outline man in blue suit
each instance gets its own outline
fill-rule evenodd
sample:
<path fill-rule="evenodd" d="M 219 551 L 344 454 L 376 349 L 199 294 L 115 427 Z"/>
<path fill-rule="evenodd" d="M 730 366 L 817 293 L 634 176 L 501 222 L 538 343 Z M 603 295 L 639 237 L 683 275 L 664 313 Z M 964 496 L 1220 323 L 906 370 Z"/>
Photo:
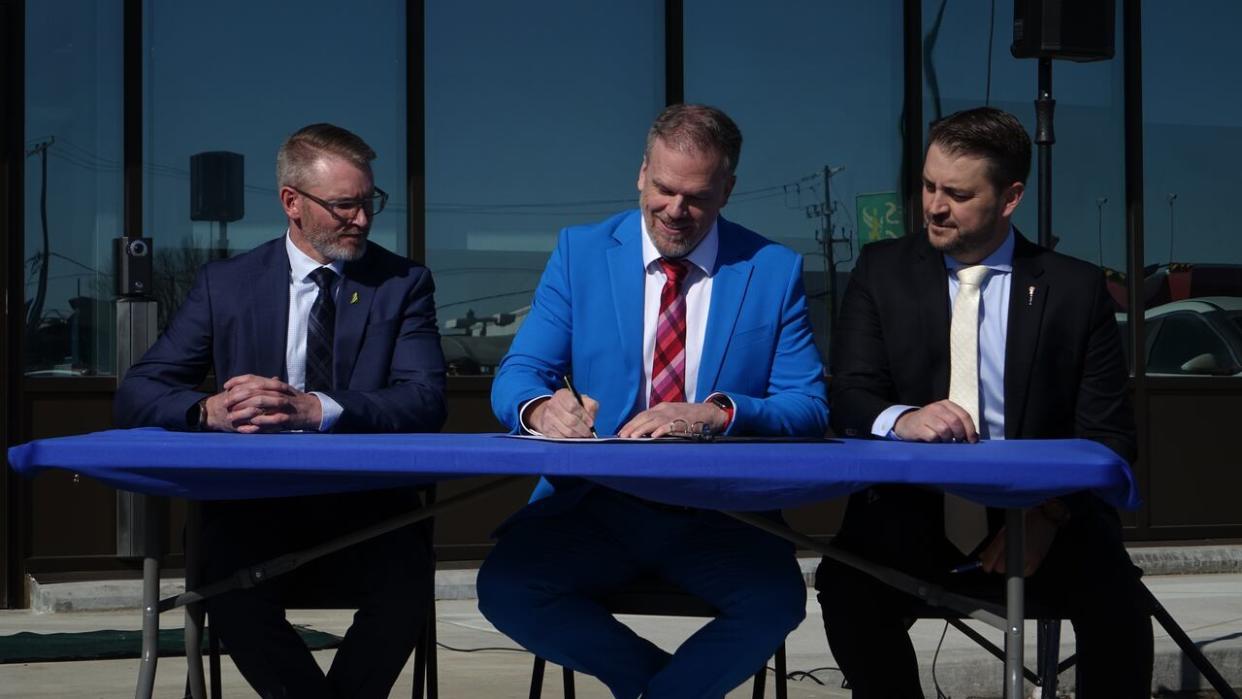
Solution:
<path fill-rule="evenodd" d="M 444 363 L 435 322 L 432 277 L 426 268 L 366 241 L 374 215 L 381 211 L 388 195 L 374 186 L 370 164 L 376 154 L 360 137 L 338 126 L 318 123 L 299 130 L 282 145 L 277 160 L 279 197 L 288 219 L 288 233 L 247 253 L 203 266 L 189 295 L 156 343 L 125 375 L 114 402 L 118 425 L 252 433 L 289 431 L 414 432 L 439 430 L 445 417 Z M 431 556 L 425 529 L 406 528 L 331 555 L 299 571 L 251 589 L 231 592 L 208 601 L 211 624 L 245 677 L 262 697 L 387 697 L 424 626 L 431 581 Z M 414 506 L 417 498 L 407 490 L 341 495 L 204 503 L 205 582 L 222 579 L 239 568 L 352 531 Z M 334 598 L 360 608 L 326 676 L 284 617 L 288 591 L 328 585 Z M 206 394 L 198 387 L 212 369 L 220 390 Z"/>
<path fill-rule="evenodd" d="M 546 268 L 528 316 L 497 373 L 492 392 L 493 411 L 510 429 L 555 437 L 589 437 L 593 434 L 639 437 L 703 431 L 728 435 L 820 436 L 826 428 L 827 410 L 820 358 L 812 341 L 798 255 L 718 216 L 732 191 L 742 138 L 734 122 L 717 108 L 677 104 L 660 115 L 650 130 L 638 181 L 641 207 L 594 225 L 565 229 Z M 543 658 L 600 678 L 618 698 L 720 697 L 756 671 L 805 615 L 806 591 L 790 544 L 713 512 L 649 502 L 572 478 L 542 482 L 527 508 L 506 523 L 478 578 L 479 607 L 495 626 Z M 721 613 L 670 655 L 615 620 L 596 600 L 648 574 L 661 577 L 716 607 Z M 583 396 L 580 403 L 562 381 L 569 373 Z"/>

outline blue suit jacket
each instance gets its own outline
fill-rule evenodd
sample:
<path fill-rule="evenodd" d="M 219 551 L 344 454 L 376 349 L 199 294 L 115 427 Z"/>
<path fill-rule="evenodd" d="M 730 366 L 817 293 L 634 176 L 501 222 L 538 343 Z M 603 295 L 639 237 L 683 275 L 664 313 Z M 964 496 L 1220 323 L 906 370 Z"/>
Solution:
<path fill-rule="evenodd" d="M 196 389 L 213 367 L 218 384 L 241 374 L 286 377 L 285 359 L 289 301 L 289 261 L 283 236 L 236 257 L 207 264 L 200 271 L 189 294 L 158 340 L 125 375 L 114 400 L 114 420 L 121 427 L 152 426 L 186 430 L 187 410 L 206 395 Z M 445 418 L 444 362 L 435 321 L 432 277 L 426 268 L 369 242 L 363 259 L 347 264 L 338 294 L 334 343 L 333 389 L 325 392 L 344 408 L 333 430 L 353 432 L 406 432 L 439 430 Z"/>
<path fill-rule="evenodd" d="M 519 430 L 519 407 L 532 398 L 552 393 L 562 386 L 561 376 L 572 373 L 576 389 L 601 403 L 595 426 L 601 435 L 613 434 L 645 405 L 641 397 L 644 278 L 639 210 L 627 211 L 598 224 L 564 229 L 545 270 L 530 310 L 493 382 L 492 403 L 496 416 L 513 431 Z M 737 407 L 728 434 L 822 436 L 827 426 L 827 408 L 822 365 L 812 338 L 802 280 L 801 256 L 721 217 L 718 221 L 719 244 L 710 307 L 696 388 L 700 398 L 717 391 L 727 394 Z M 536 499 L 550 492 L 545 482 L 536 493 Z"/>

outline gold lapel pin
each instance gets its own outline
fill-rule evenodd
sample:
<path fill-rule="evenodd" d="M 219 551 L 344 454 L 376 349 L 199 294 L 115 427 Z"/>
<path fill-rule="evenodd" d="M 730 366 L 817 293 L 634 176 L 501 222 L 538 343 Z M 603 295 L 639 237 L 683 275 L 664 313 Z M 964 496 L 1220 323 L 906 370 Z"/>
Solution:
<path fill-rule="evenodd" d="M 1032 306 L 1036 288 L 1034 285 L 1028 287 L 1028 306 Z"/>
<path fill-rule="evenodd" d="M 359 299 L 359 293 L 356 291 L 354 291 L 350 299 L 349 303 L 354 304 L 358 303 Z M 1033 286 L 1032 289 L 1033 291 Z"/>

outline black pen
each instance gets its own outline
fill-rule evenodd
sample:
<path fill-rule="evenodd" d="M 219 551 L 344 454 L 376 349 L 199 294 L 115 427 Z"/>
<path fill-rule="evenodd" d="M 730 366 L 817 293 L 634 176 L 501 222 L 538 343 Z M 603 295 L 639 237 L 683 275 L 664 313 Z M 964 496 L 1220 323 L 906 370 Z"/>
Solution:
<path fill-rule="evenodd" d="M 949 572 L 952 574 L 958 574 L 980 570 L 983 565 L 981 561 L 976 560 L 952 568 Z"/>
<path fill-rule="evenodd" d="M 585 406 L 581 395 L 574 386 L 571 381 L 569 375 L 563 375 L 563 382 L 566 388 L 570 390 L 578 404 L 585 410 Z M 590 429 L 592 437 L 599 438 L 593 426 Z"/>

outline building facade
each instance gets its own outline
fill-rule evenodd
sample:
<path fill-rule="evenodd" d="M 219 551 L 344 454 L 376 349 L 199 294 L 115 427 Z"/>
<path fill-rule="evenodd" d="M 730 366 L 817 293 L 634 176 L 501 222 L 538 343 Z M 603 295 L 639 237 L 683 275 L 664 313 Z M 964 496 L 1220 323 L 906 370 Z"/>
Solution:
<path fill-rule="evenodd" d="M 647 125 L 664 105 L 687 100 L 721 106 L 739 122 L 746 140 L 727 216 L 803 253 L 817 341 L 826 354 L 834 306 L 860 247 L 869 241 L 918 231 L 922 144 L 929 121 L 962 108 L 989 103 L 1017 114 L 1034 133 L 1040 62 L 1012 56 L 1014 3 L 931 0 L 754 3 L 743 0 L 547 0 L 536 3 L 417 0 L 186 3 L 149 0 L 0 0 L 0 240 L 0 280 L 5 288 L 0 416 L 3 444 L 108 428 L 118 368 L 116 239 L 148 238 L 160 326 L 180 301 L 201 262 L 248 249 L 284 232 L 274 179 L 274 154 L 285 135 L 308 122 L 331 121 L 356 131 L 376 148 L 375 182 L 393 196 L 371 233 L 378 244 L 427 262 L 437 279 L 437 311 L 450 371 L 450 431 L 493 431 L 489 377 L 521 321 L 558 230 L 637 205 L 635 183 Z M 1234 437 L 1242 418 L 1242 238 L 1229 222 L 1242 140 L 1242 73 L 1230 33 L 1242 23 L 1242 7 L 1227 1 L 1120 0 L 1113 9 L 1114 57 L 1091 62 L 1052 61 L 1043 81 L 1055 103 L 1050 232 L 1057 249 L 1106 268 L 1129 354 L 1141 449 L 1135 471 L 1146 505 L 1126 518 L 1128 537 L 1144 541 L 1242 537 L 1242 454 Z M 23 606 L 24 576 L 124 575 L 136 564 L 117 554 L 117 494 L 72 473 L 50 473 L 28 482 L 6 470 L 0 481 L 0 606 Z M 472 559 L 485 554 L 491 521 L 477 512 L 509 512 L 526 497 L 523 485 L 474 512 L 447 518 L 440 532 L 441 559 Z M 793 513 L 801 527 L 827 537 L 835 527 L 839 504 Z M 1037 238 L 1040 184 L 1034 171 L 1016 225 Z M 224 170 L 201 169 L 202 153 L 232 152 L 228 193 L 203 192 Z M 181 505 L 174 502 L 168 528 L 169 565 L 178 565 Z"/>

